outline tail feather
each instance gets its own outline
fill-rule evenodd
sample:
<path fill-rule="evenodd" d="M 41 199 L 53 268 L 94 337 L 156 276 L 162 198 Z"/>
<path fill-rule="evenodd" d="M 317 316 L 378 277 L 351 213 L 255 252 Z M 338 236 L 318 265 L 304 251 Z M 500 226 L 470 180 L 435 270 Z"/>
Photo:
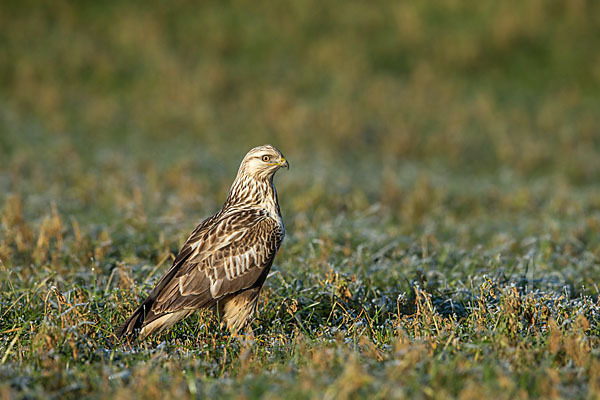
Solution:
<path fill-rule="evenodd" d="M 154 333 L 158 333 L 174 325 L 175 323 L 184 318 L 193 312 L 193 310 L 183 310 L 174 312 L 158 315 L 152 318 L 152 320 L 146 320 L 143 325 L 139 333 L 140 339 L 144 338 Z"/>
<path fill-rule="evenodd" d="M 144 302 L 115 332 L 115 334 L 119 341 L 126 339 L 135 339 L 144 326 L 146 322 L 146 317 L 149 312 L 151 304 L 147 304 L 147 302 Z"/>
<path fill-rule="evenodd" d="M 152 305 L 145 301 L 115 332 L 119 341 L 128 340 L 142 339 L 153 333 L 157 333 L 170 327 L 180 320 L 191 314 L 194 310 L 184 310 L 157 315 L 150 311 Z"/>

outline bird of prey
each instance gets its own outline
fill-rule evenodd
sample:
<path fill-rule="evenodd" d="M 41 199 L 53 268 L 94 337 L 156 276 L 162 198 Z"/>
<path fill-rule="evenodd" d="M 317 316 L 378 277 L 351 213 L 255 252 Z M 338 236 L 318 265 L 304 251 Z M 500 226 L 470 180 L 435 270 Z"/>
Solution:
<path fill-rule="evenodd" d="M 211 308 L 234 334 L 243 331 L 252 320 L 256 310 L 259 294 L 285 234 L 283 222 L 273 181 L 274 174 L 282 167 L 290 168 L 288 162 L 280 151 L 270 144 L 251 149 L 242 160 L 239 170 L 221 210 L 198 225 L 186 241 L 171 266 L 158 282 L 146 299 L 115 333 L 119 339 L 140 339 L 168 328 L 198 309 Z"/>

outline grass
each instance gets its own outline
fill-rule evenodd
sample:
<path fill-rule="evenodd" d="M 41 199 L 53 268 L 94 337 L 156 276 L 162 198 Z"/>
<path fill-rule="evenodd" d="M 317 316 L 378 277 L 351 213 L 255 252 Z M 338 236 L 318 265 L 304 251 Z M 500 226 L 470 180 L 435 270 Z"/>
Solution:
<path fill-rule="evenodd" d="M 0 9 L 0 392 L 1 398 L 154 398 L 158 397 L 291 398 L 597 398 L 600 391 L 599 303 L 600 251 L 600 65 L 597 53 L 598 4 L 584 1 L 469 3 L 455 0 L 375 3 L 302 1 L 284 7 L 267 2 L 169 2 L 3 2 Z M 240 159 L 251 146 L 270 142 L 282 150 L 292 165 L 275 178 L 288 234 L 263 291 L 253 344 L 233 340 L 207 313 L 192 316 L 169 332 L 129 349 L 111 347 L 113 330 L 151 289 L 194 226 L 221 206 Z"/>

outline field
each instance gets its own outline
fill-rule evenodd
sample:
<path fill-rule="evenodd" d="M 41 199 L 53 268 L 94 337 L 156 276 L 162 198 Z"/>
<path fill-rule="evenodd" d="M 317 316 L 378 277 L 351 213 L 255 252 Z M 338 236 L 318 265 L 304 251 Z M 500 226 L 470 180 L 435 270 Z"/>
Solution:
<path fill-rule="evenodd" d="M 600 116 L 600 3 L 584 0 L 473 2 L 455 0 L 399 2 L 297 1 L 286 3 L 262 1 L 131 1 L 8 1 L 0 4 L 0 398 L 162 398 L 425 399 L 600 398 Z M 167 267 L 191 230 L 203 219 L 220 208 L 243 155 L 251 147 L 266 143 L 276 145 L 290 161 L 290 170 L 275 176 L 287 235 L 262 294 L 254 341 L 233 339 L 209 314 L 196 314 L 165 333 L 131 348 L 113 347 L 113 331 L 140 302 Z"/>

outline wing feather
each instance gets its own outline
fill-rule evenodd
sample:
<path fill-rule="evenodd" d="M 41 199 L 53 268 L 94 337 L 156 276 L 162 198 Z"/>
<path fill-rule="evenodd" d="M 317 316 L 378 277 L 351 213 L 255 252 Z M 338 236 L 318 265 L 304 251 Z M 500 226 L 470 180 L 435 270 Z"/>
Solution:
<path fill-rule="evenodd" d="M 155 300 L 150 311 L 156 317 L 167 313 L 210 306 L 223 297 L 263 282 L 283 238 L 283 232 L 279 224 L 263 211 L 255 209 L 247 209 L 228 213 L 217 218 L 210 224 L 204 224 L 194 231 L 181 250 L 171 268 L 151 293 Z"/>

